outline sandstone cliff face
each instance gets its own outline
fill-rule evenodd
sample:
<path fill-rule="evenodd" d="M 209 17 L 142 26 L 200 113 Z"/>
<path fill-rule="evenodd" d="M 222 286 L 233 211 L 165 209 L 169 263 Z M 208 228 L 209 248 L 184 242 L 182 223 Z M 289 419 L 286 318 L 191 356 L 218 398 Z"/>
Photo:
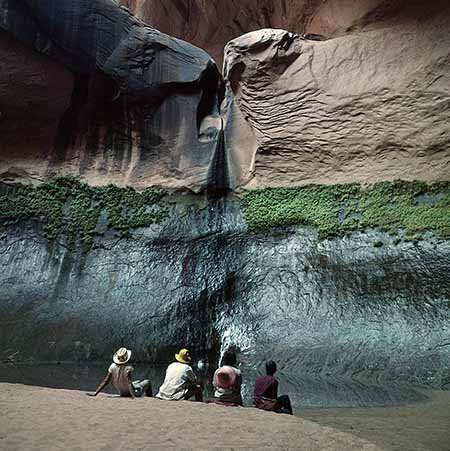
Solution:
<path fill-rule="evenodd" d="M 0 32 L 0 59 L 1 63 L 0 78 L 0 170 L 2 180 L 7 181 L 39 179 L 48 169 L 52 148 L 58 133 L 58 124 L 65 111 L 69 106 L 73 88 L 73 74 L 61 65 L 25 46 L 5 32 Z"/>
<path fill-rule="evenodd" d="M 322 42 L 307 40 L 286 31 L 269 29 L 247 34 L 230 42 L 226 47 L 224 72 L 227 82 L 228 94 L 225 106 L 227 149 L 231 156 L 233 172 L 239 185 L 256 186 L 273 186 L 309 183 L 368 182 L 397 179 L 445 180 L 450 173 L 450 13 L 449 6 L 438 14 L 410 9 L 397 25 Z"/>
<path fill-rule="evenodd" d="M 120 4 L 124 5 L 147 23 L 164 32 L 191 42 L 207 51 L 220 66 L 222 64 L 224 47 L 227 42 L 248 32 L 266 28 L 278 28 L 301 34 L 317 34 L 326 39 L 368 28 L 380 26 L 381 22 L 395 16 L 402 7 L 409 6 L 414 2 L 402 0 L 395 0 L 387 2 L 383 0 L 327 0 L 217 0 L 213 1 L 193 0 L 118 0 Z"/>
<path fill-rule="evenodd" d="M 217 180 L 211 180 L 210 166 L 216 161 L 220 124 L 218 108 L 219 74 L 210 57 L 202 50 L 152 29 L 109 0 L 83 1 L 23 1 L 1 0 L 0 28 L 10 33 L 1 35 L 3 53 L 7 52 L 1 75 L 8 78 L 25 69 L 12 83 L 7 83 L 0 93 L 1 109 L 6 112 L 1 125 L 13 137 L 9 145 L 2 144 L 0 151 L 0 172 L 10 178 L 23 175 L 44 177 L 54 172 L 79 174 L 92 183 L 101 184 L 110 182 L 138 186 L 161 185 L 199 190 L 211 185 L 217 185 Z M 38 70 L 47 81 L 52 80 L 50 86 L 31 77 Z M 29 172 L 35 155 L 41 157 L 39 166 Z M 22 99 L 10 109 L 11 95 Z M 46 97 L 47 106 L 34 100 Z M 28 131 L 37 129 L 38 139 Z M 50 89 L 41 91 L 39 83 Z M 28 48 L 23 48 L 12 36 Z M 28 144 L 20 144 L 24 138 Z M 22 126 L 25 117 L 28 123 Z M 32 62 L 28 67 L 27 58 Z"/>

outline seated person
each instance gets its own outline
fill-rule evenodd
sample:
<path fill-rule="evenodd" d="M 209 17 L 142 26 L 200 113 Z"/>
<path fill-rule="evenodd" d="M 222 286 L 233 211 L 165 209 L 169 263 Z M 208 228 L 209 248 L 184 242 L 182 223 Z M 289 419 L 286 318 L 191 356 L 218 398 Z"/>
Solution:
<path fill-rule="evenodd" d="M 237 361 L 236 353 L 231 350 L 227 350 L 224 355 L 221 362 L 221 366 L 215 372 L 213 380 L 213 384 L 215 388 L 214 397 L 214 402 L 220 404 L 235 406 L 242 406 L 243 404 L 241 393 L 242 377 L 240 369 L 235 368 Z"/>
<path fill-rule="evenodd" d="M 273 377 L 277 369 L 276 363 L 273 361 L 266 361 L 266 376 L 262 376 L 256 379 L 254 389 L 254 406 L 261 409 L 281 413 L 293 414 L 289 396 L 285 395 L 278 397 L 278 380 Z"/>
<path fill-rule="evenodd" d="M 88 396 L 97 396 L 111 380 L 113 385 L 117 390 L 121 397 L 132 397 L 130 398 L 140 397 L 144 395 L 152 397 L 152 388 L 149 380 L 137 381 L 132 381 L 132 373 L 134 369 L 131 365 L 127 365 L 131 358 L 131 351 L 121 347 L 113 356 L 113 363 L 109 366 L 107 375 L 97 388 L 94 394 L 90 393 L 87 393 Z"/>
<path fill-rule="evenodd" d="M 197 383 L 197 379 L 190 364 L 191 358 L 187 349 L 181 349 L 179 353 L 175 354 L 175 358 L 177 361 L 170 364 L 166 371 L 165 379 L 156 396 L 157 398 L 165 400 L 187 400 L 194 396 L 196 401 L 203 402 L 202 388 L 201 385 Z"/>

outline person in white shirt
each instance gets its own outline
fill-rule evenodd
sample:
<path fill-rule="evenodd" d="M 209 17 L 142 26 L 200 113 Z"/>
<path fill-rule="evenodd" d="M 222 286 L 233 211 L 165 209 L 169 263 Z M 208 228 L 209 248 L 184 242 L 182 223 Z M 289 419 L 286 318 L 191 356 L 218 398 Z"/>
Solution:
<path fill-rule="evenodd" d="M 88 396 L 97 396 L 110 381 L 119 393 L 121 397 L 132 397 L 130 398 L 140 397 L 144 395 L 152 397 L 152 388 L 149 380 L 148 379 L 141 381 L 132 381 L 132 371 L 134 370 L 132 366 L 127 364 L 131 358 L 131 351 L 125 348 L 121 348 L 113 355 L 113 363 L 109 366 L 107 375 L 97 388 L 94 394 L 90 393 L 87 393 Z"/>
<path fill-rule="evenodd" d="M 202 386 L 197 383 L 197 379 L 190 364 L 191 358 L 187 349 L 181 349 L 179 353 L 175 354 L 176 362 L 169 365 L 166 371 L 165 379 L 156 396 L 158 398 L 164 400 L 187 400 L 194 396 L 196 401 L 203 402 Z"/>

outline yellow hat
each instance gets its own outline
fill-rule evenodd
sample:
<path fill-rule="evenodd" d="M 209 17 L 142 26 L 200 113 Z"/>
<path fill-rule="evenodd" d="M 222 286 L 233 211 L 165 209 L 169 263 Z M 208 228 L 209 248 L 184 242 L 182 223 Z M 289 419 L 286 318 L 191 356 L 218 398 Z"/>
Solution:
<path fill-rule="evenodd" d="M 190 355 L 189 354 L 189 350 L 187 349 L 181 349 L 175 356 L 176 360 L 181 363 L 190 363 L 191 359 Z"/>
<path fill-rule="evenodd" d="M 131 351 L 126 348 L 122 347 L 117 351 L 116 352 L 113 357 L 113 360 L 116 364 L 121 365 L 126 363 L 130 360 L 131 356 Z"/>

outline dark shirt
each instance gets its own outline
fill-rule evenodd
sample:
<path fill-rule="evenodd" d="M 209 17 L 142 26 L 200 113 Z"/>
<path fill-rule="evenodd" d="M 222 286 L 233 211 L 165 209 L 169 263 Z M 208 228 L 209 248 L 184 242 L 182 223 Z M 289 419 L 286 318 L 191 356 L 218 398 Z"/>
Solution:
<path fill-rule="evenodd" d="M 267 375 L 256 379 L 254 387 L 254 404 L 256 405 L 261 402 L 262 398 L 277 399 L 278 394 L 278 382 L 273 376 Z"/>

